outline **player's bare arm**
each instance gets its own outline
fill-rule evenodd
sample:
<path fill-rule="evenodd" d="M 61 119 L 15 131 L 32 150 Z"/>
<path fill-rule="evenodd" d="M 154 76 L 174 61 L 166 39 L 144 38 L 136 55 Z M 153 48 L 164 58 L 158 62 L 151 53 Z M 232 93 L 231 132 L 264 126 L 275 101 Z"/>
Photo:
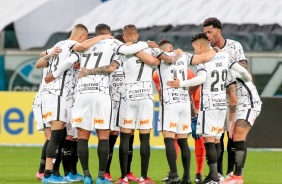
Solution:
<path fill-rule="evenodd" d="M 61 51 L 61 48 L 58 46 L 54 47 L 54 48 L 50 54 L 49 52 L 49 54 L 42 57 L 36 62 L 35 67 L 38 68 L 43 68 L 48 66 L 48 60 L 53 57 L 57 56 Z"/>
<path fill-rule="evenodd" d="M 229 97 L 229 123 L 228 121 L 229 125 L 229 137 L 232 138 L 234 133 L 235 125 L 235 124 L 234 120 L 237 107 L 237 103 L 236 88 L 236 84 L 233 84 L 229 85 L 226 89 L 226 93 Z"/>
<path fill-rule="evenodd" d="M 142 61 L 148 65 L 155 66 L 159 65 L 160 64 L 160 60 L 157 58 L 143 51 L 141 51 L 136 54 L 134 55 L 137 57 Z"/>
<path fill-rule="evenodd" d="M 193 100 L 191 96 L 190 97 L 191 105 L 190 103 L 191 107 L 191 117 L 196 117 L 197 115 L 197 111 Z"/>
<path fill-rule="evenodd" d="M 196 55 L 193 56 L 191 63 L 193 65 L 204 63 L 208 62 L 214 58 L 219 49 L 215 48 L 217 49 L 212 49 L 208 52 L 202 54 Z"/>
<path fill-rule="evenodd" d="M 167 81 L 166 85 L 167 84 L 170 87 L 176 88 L 181 87 L 186 87 L 197 86 L 205 82 L 206 80 L 206 71 L 202 70 L 201 70 L 197 72 L 197 76 L 187 80 L 181 81 L 178 79 L 174 77 L 172 81 Z"/>
<path fill-rule="evenodd" d="M 153 48 L 159 48 L 158 44 L 154 41 L 148 41 L 146 42 L 148 45 L 148 47 Z"/>
<path fill-rule="evenodd" d="M 105 39 L 111 39 L 114 37 L 108 34 L 104 34 L 106 35 L 100 35 L 96 37 L 94 37 L 90 39 L 83 41 L 85 42 L 75 44 L 72 49 L 72 50 L 82 52 L 80 51 L 84 51 L 86 50 L 98 42 Z"/>
<path fill-rule="evenodd" d="M 240 60 L 242 61 L 238 61 L 237 63 L 244 67 L 247 71 L 248 69 L 248 64 L 246 60 Z"/>
<path fill-rule="evenodd" d="M 106 74 L 108 74 L 113 72 L 119 67 L 119 63 L 115 61 L 112 61 L 110 65 L 102 66 L 97 68 L 87 69 L 83 67 L 81 67 L 81 71 L 79 73 L 79 78 L 86 77 L 88 75 Z"/>
<path fill-rule="evenodd" d="M 166 62 L 166 63 L 170 63 L 169 64 L 173 63 L 179 59 L 183 53 L 184 52 L 180 49 L 176 49 L 178 50 L 173 51 L 177 54 L 173 56 L 168 56 L 167 54 L 163 53 L 158 57 L 160 59 Z"/>

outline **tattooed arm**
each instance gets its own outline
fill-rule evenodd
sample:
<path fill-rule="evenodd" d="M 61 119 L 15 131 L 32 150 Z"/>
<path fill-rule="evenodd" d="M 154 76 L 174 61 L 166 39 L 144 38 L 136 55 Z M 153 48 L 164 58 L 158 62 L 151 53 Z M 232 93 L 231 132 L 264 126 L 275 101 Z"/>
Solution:
<path fill-rule="evenodd" d="M 119 67 L 119 63 L 115 61 L 112 61 L 110 65 L 102 66 L 97 68 L 87 69 L 83 67 L 81 67 L 81 70 L 79 74 L 79 78 L 85 77 L 85 76 L 89 75 L 104 74 L 108 74 L 113 72 Z"/>
<path fill-rule="evenodd" d="M 237 103 L 236 88 L 236 84 L 232 84 L 227 87 L 226 92 L 229 97 L 229 123 L 228 121 L 229 125 L 229 137 L 232 138 L 234 131 L 235 125 L 234 120 L 237 107 Z"/>

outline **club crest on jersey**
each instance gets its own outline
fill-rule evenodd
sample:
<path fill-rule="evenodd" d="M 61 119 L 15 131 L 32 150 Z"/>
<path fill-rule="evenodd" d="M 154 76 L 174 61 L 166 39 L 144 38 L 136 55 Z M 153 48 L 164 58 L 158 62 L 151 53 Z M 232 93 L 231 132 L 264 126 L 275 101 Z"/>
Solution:
<path fill-rule="evenodd" d="M 184 61 L 180 60 L 181 61 L 177 61 L 173 64 L 176 65 L 178 66 L 179 65 L 184 65 Z"/>

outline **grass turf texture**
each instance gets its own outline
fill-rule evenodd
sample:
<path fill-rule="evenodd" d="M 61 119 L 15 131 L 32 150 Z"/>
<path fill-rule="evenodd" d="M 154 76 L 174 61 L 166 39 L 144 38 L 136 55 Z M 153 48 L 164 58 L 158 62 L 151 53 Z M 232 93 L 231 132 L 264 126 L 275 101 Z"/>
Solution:
<path fill-rule="evenodd" d="M 25 184 L 42 183 L 36 179 L 35 174 L 39 166 L 41 147 L 12 147 L 0 146 L 0 184 Z M 258 151 L 250 150 L 247 159 L 245 166 L 244 177 L 244 184 L 274 184 L 282 183 L 282 166 L 281 168 L 282 159 L 281 152 L 277 151 L 273 152 L 267 151 Z M 148 175 L 150 177 L 158 184 L 164 183 L 161 181 L 166 175 L 169 170 L 165 156 L 165 151 L 162 149 L 152 149 Z M 98 166 L 97 149 L 93 148 L 90 148 L 90 171 L 95 183 L 98 170 Z M 115 149 L 111 169 L 111 174 L 115 181 L 120 176 L 120 172 L 118 158 L 118 149 Z M 139 149 L 135 149 L 131 169 L 137 177 L 140 177 L 140 162 Z M 195 160 L 194 151 L 191 151 L 191 178 L 194 184 L 195 168 Z M 182 168 L 181 161 L 179 158 L 178 163 L 178 171 L 181 178 L 182 175 Z M 203 178 L 209 172 L 207 167 L 205 164 Z M 224 160 L 224 171 L 226 171 L 226 162 L 227 160 L 225 151 Z M 78 170 L 81 174 L 81 166 L 78 162 Z M 61 175 L 63 172 L 61 168 Z"/>

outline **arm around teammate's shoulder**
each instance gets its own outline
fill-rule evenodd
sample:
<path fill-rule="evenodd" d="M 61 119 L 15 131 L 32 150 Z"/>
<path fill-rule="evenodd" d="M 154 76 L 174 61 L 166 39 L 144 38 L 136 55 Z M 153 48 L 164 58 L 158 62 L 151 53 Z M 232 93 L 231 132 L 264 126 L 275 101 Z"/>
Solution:
<path fill-rule="evenodd" d="M 209 50 L 211 51 L 201 54 L 197 55 L 193 55 L 192 62 L 191 60 L 191 65 L 194 65 L 208 62 L 214 58 L 218 50 L 217 48 L 217 50 L 213 49 Z"/>
<path fill-rule="evenodd" d="M 85 42 L 80 43 L 76 43 L 72 48 L 73 51 L 77 51 L 80 52 L 84 51 L 88 49 L 95 44 L 100 41 L 106 39 L 110 39 L 114 37 L 108 34 L 104 34 L 106 35 L 100 35 L 96 37 L 94 37 L 90 39 L 83 41 Z"/>
<path fill-rule="evenodd" d="M 152 66 L 156 66 L 160 64 L 160 60 L 157 58 L 143 51 L 141 51 L 135 54 L 136 58 L 137 57 L 146 64 Z"/>

